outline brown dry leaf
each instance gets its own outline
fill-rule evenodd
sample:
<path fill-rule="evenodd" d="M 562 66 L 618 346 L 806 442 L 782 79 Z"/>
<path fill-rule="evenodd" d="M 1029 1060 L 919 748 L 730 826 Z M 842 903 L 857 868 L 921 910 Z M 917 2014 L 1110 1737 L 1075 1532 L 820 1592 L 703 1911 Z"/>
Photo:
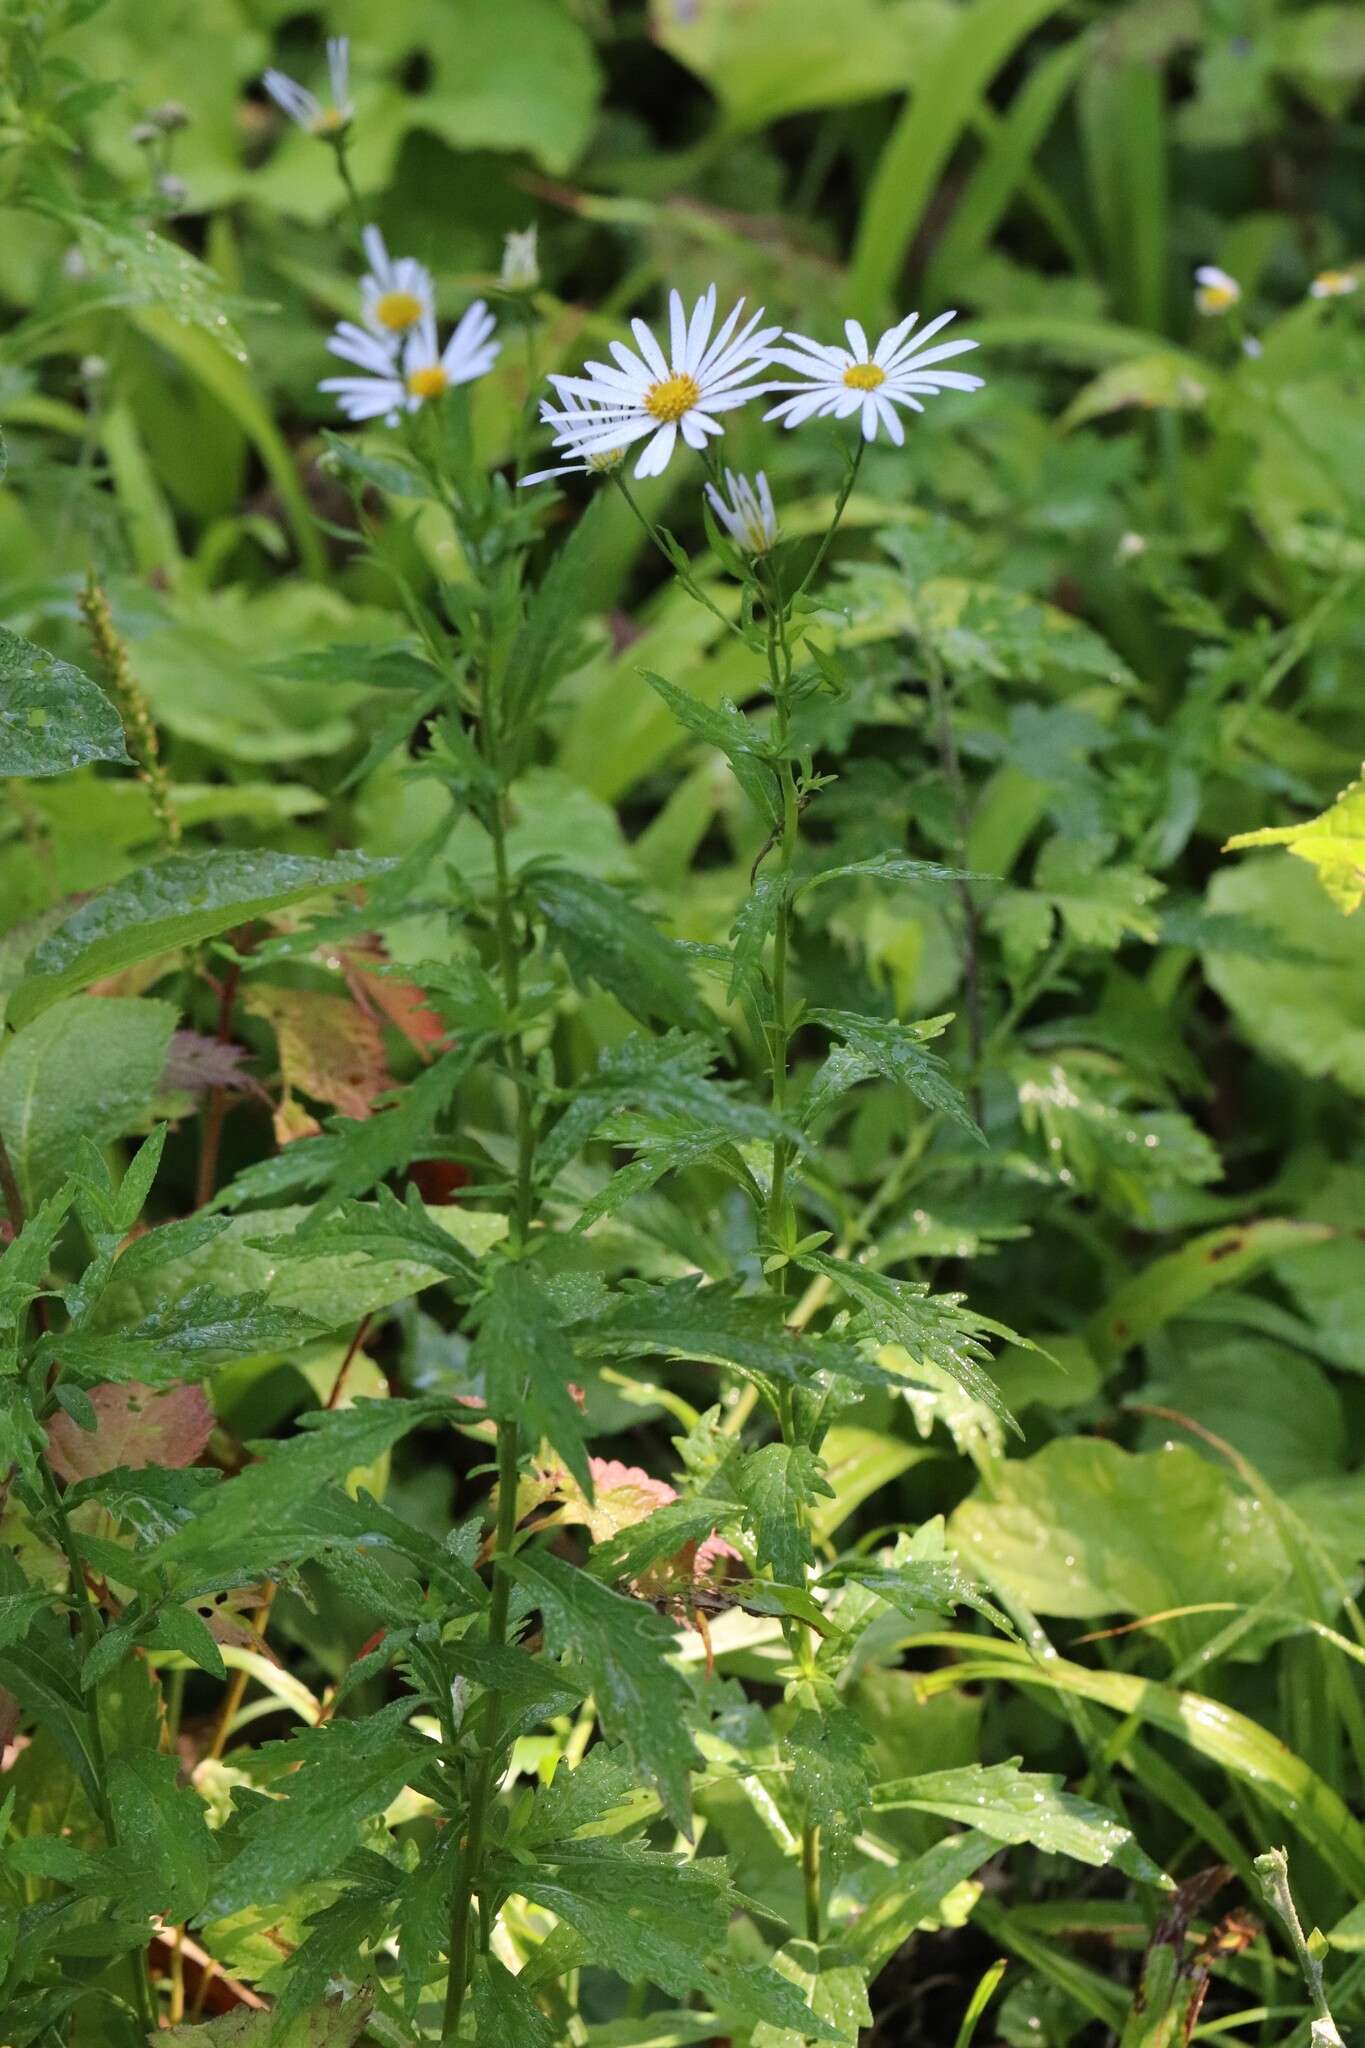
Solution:
<path fill-rule="evenodd" d="M 275 1033 L 286 1100 L 296 1091 L 327 1104 L 356 1119 L 370 1116 L 376 1099 L 396 1086 L 386 1064 L 379 1026 L 373 1015 L 344 995 L 256 983 L 245 994 L 244 1005 L 250 1013 L 265 1019 Z M 303 1134 L 291 1126 L 291 1137 Z"/>
<path fill-rule="evenodd" d="M 191 1465 L 204 1449 L 215 1422 L 213 1409 L 200 1384 L 179 1384 L 158 1391 L 136 1382 L 95 1386 L 89 1396 L 98 1420 L 94 1431 L 83 1430 L 65 1411 L 56 1415 L 48 1426 L 48 1455 L 53 1468 L 68 1483 L 102 1474 L 121 1466 L 138 1469 L 151 1465 L 175 1468 Z"/>

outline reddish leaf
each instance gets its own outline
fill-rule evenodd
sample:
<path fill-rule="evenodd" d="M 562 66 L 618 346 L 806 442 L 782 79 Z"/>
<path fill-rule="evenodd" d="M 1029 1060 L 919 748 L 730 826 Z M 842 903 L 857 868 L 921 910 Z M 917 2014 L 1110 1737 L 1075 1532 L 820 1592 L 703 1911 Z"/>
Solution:
<path fill-rule="evenodd" d="M 219 1087 L 267 1098 L 258 1081 L 242 1070 L 243 1063 L 251 1056 L 247 1047 L 187 1030 L 173 1032 L 159 1086 L 164 1092 L 188 1092 L 201 1095 Z"/>
<path fill-rule="evenodd" d="M 53 1468 L 68 1482 L 93 1477 L 121 1466 L 137 1469 L 150 1465 L 175 1468 L 191 1465 L 202 1452 L 214 1425 L 214 1412 L 201 1386 L 183 1383 L 160 1391 L 134 1382 L 96 1386 L 89 1393 L 98 1420 L 95 1430 L 86 1432 L 65 1411 L 55 1416 L 48 1427 L 48 1455 Z"/>
<path fill-rule="evenodd" d="M 428 1007 L 425 993 L 413 983 L 384 969 L 388 961 L 380 940 L 375 935 L 347 948 L 342 955 L 343 971 L 356 1002 L 363 1008 L 373 1004 L 424 1058 L 448 1042 L 449 1035 L 443 1020 Z"/>
<path fill-rule="evenodd" d="M 595 1499 L 589 1503 L 571 1476 L 556 1464 L 539 1464 L 532 1479 L 519 1489 L 518 1504 L 522 1514 L 556 1495 L 564 1504 L 547 1520 L 558 1523 L 578 1523 L 588 1529 L 595 1544 L 606 1542 L 622 1530 L 643 1520 L 678 1498 L 675 1488 L 641 1469 L 616 1460 L 589 1458 Z M 691 1589 L 720 1575 L 724 1560 L 739 1555 L 724 1539 L 713 1533 L 699 1545 L 689 1541 L 672 1557 L 659 1561 L 634 1587 L 650 1598 Z"/>

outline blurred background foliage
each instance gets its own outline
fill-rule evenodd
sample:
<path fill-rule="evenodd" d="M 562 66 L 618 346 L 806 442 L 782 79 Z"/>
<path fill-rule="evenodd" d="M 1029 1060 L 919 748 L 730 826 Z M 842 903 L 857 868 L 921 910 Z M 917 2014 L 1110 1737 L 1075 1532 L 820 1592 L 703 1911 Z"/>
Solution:
<path fill-rule="evenodd" d="M 77 594 L 93 564 L 164 742 L 185 830 L 197 844 L 406 855 L 441 833 L 445 794 L 384 748 L 412 707 L 378 662 L 405 634 L 402 598 L 462 575 L 451 526 L 378 469 L 365 504 L 372 554 L 354 547 L 318 384 L 328 323 L 355 307 L 355 231 L 329 150 L 287 123 L 259 86 L 268 61 L 318 86 L 325 34 L 352 37 L 353 172 L 368 218 L 433 269 L 443 314 L 490 294 L 507 344 L 474 404 L 487 459 L 529 465 L 526 395 L 671 285 L 746 296 L 806 333 L 956 305 L 979 340 L 985 392 L 936 402 L 899 450 L 871 449 L 845 523 L 840 602 L 811 629 L 846 685 L 824 714 L 850 764 L 821 804 L 817 832 L 852 861 L 895 843 L 992 875 L 970 940 L 942 900 L 845 886 L 802 903 L 806 993 L 903 1015 L 958 1011 L 949 1046 L 964 1057 L 966 953 L 978 966 L 986 1164 L 874 1080 L 825 1138 L 818 1198 L 842 1243 L 948 1286 L 1048 1347 L 1004 1354 L 999 1380 L 1027 1435 L 1008 1457 L 988 1415 L 957 1394 L 871 1401 L 835 1438 L 829 1536 L 944 1512 L 966 1558 L 1022 1618 L 1145 1626 L 1074 1653 L 1094 1697 L 1127 1712 L 1121 1680 L 1195 1685 L 1257 1721 L 1264 1754 L 1173 1722 L 1112 1756 L 1091 1744 L 1079 1695 L 1056 1713 L 999 1659 L 988 1751 L 1076 1773 L 1132 1806 L 1139 1839 L 1179 1875 L 1211 1856 L 1239 1866 L 1279 1828 L 1298 1828 L 1303 1889 L 1360 1985 L 1362 1830 L 1283 1778 L 1283 1755 L 1353 1799 L 1365 1761 L 1354 1588 L 1365 1552 L 1365 1275 L 1358 1238 L 1365 1184 L 1365 919 L 1347 917 L 1291 853 L 1221 854 L 1228 836 L 1323 810 L 1365 757 L 1365 291 L 1311 292 L 1324 271 L 1365 278 L 1365 13 L 1351 5 L 1195 0 L 340 0 L 326 15 L 270 0 L 4 0 L 0 128 L 1 614 L 58 654 L 87 660 Z M 717 762 L 638 680 L 650 667 L 713 703 L 756 686 L 714 620 L 660 581 L 622 507 L 607 502 L 580 572 L 583 645 L 522 791 L 515 859 L 548 852 L 636 889 L 686 939 L 723 938 L 757 850 Z M 145 863 L 161 833 L 143 785 L 84 771 L 11 789 L 0 838 L 0 986 L 58 904 Z M 1025 1961 L 998 2026 L 1009 2043 L 1101 2039 L 1114 2007 L 1089 1941 L 1134 1947 L 1130 1910 L 1102 1888 L 1050 1913 L 1046 1868 L 1033 1901 L 989 1909 L 989 1939 Z M 903 1672 L 871 1670 L 862 1703 L 891 1777 L 978 1754 L 982 1699 L 950 1691 L 926 1707 Z M 776 437 L 750 408 L 726 445 L 737 466 L 767 465 L 788 532 L 820 531 L 843 460 L 832 432 Z M 335 1000 L 335 961 L 269 966 L 240 1033 L 271 1096 L 337 1107 L 335 1071 L 291 1056 L 270 987 Z M 657 1261 L 740 1262 L 724 1194 L 700 1176 L 691 1205 L 634 1219 Z M 694 472 L 681 459 L 643 493 L 717 589 Z M 218 1386 L 219 1415 L 248 1437 L 299 1405 L 266 1364 Z M 301 1670 L 334 1678 L 352 1651 L 343 1613 L 282 1612 Z M 93 1108 L 111 1140 L 149 1114 L 169 1020 L 148 1000 L 149 1077 Z M 582 1070 L 629 1022 L 601 993 L 584 995 L 563 1028 L 565 1061 Z M 224 1128 L 224 1174 L 272 1150 L 270 1104 L 244 1103 Z M 542 280 L 531 294 L 499 288 L 503 237 L 536 223 Z M 383 941 L 397 963 L 432 960 L 444 919 L 394 916 Z M 418 1385 L 441 1335 L 405 1309 L 385 1339 Z M 1270 1964 L 1231 1958 L 1232 2007 L 1284 2003 Z M 1216 262 L 1241 286 L 1228 313 L 1200 316 L 1191 274 Z M 754 1890 L 764 1851 L 739 1813 L 717 1818 Z M 646 1408 L 628 1454 L 667 1464 L 668 1415 Z M 196 1166 L 188 1115 L 166 1158 L 187 1202 Z M 886 2042 L 926 1994 L 886 1978 Z M 407 1469 L 394 1482 L 442 1513 L 442 1476 Z M 181 1016 L 211 1034 L 214 992 L 185 983 Z M 473 852 L 453 813 L 440 852 L 457 869 Z"/>

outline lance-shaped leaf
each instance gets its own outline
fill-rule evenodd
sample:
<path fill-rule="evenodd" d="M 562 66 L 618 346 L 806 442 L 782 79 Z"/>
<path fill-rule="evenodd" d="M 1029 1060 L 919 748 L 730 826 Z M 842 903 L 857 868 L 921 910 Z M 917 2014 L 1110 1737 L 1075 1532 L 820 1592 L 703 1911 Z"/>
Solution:
<path fill-rule="evenodd" d="M 0 628 L 0 776 L 49 777 L 97 759 L 129 763 L 122 721 L 116 707 L 97 684 L 81 670 L 4 628 Z"/>
<path fill-rule="evenodd" d="M 838 864 L 801 877 L 797 884 L 797 895 L 837 880 L 864 878 L 913 884 L 938 883 L 989 882 L 993 877 L 932 862 L 915 859 L 889 851 L 869 858 Z"/>
<path fill-rule="evenodd" d="M 838 1096 L 857 1081 L 877 1075 L 909 1091 L 928 1108 L 948 1117 L 980 1144 L 985 1138 L 942 1058 L 927 1049 L 926 1041 L 939 1035 L 951 1018 L 944 1016 L 909 1024 L 823 1008 L 809 1012 L 806 1020 L 827 1028 L 847 1056 L 835 1066 L 829 1060 L 814 1079 L 803 1110 L 803 1121 L 810 1129 Z"/>
<path fill-rule="evenodd" d="M 506 1967 L 491 1954 L 478 1957 L 473 1984 L 474 2038 L 475 2048 L 505 2048 L 514 2041 L 518 2048 L 555 2048 L 558 2031 L 536 2005 L 530 1993 Z"/>
<path fill-rule="evenodd" d="M 582 1354 L 604 1356 L 671 1356 L 730 1366 L 750 1377 L 792 1385 L 807 1384 L 824 1371 L 867 1385 L 887 1385 L 894 1377 L 862 1353 L 856 1344 L 837 1337 L 797 1335 L 784 1328 L 780 1302 L 770 1295 L 742 1295 L 726 1285 L 703 1286 L 687 1279 L 625 1290 L 606 1313 L 576 1326 L 575 1335 Z"/>
<path fill-rule="evenodd" d="M 85 901 L 41 940 L 27 960 L 23 980 L 10 998 L 9 1017 L 16 1028 L 76 990 L 147 960 L 199 942 L 306 899 L 372 879 L 394 865 L 355 854 L 322 859 L 273 852 L 216 849 L 211 852 L 174 854 L 129 876 Z"/>
<path fill-rule="evenodd" d="M 179 1782 L 180 1768 L 175 1756 L 139 1750 L 114 1757 L 109 1763 L 109 1798 L 117 1833 L 119 1858 L 129 1866 L 141 1905 L 181 1922 L 203 1906 L 217 1847 L 207 1824 L 207 1810 L 199 1794 Z"/>
<path fill-rule="evenodd" d="M 577 1368 L 573 1342 L 531 1266 L 526 1261 L 505 1261 L 497 1268 L 470 1357 L 475 1371 L 482 1374 L 487 1408 L 496 1421 L 525 1423 L 533 1436 L 544 1436 L 586 1493 L 591 1495 L 592 1482 L 578 1407 L 569 1390 Z"/>
<path fill-rule="evenodd" d="M 327 1521 L 326 1503 L 313 1498 L 355 1470 L 363 1470 L 412 1429 L 448 1416 L 448 1404 L 437 1399 L 407 1400 L 359 1400 L 350 1407 L 303 1416 L 300 1432 L 284 1441 L 262 1444 L 262 1457 L 214 1489 L 201 1512 L 173 1532 L 158 1548 L 157 1562 L 180 1583 L 197 1585 L 251 1552 L 270 1554 L 277 1537 L 284 1544 L 301 1523 L 311 1532 L 314 1512 Z M 342 1517 L 346 1527 L 365 1520 L 366 1509 Z M 249 1562 L 241 1577 L 226 1576 L 222 1584 L 243 1583 L 250 1575 Z M 329 1538 L 309 1536 L 310 1555 Z"/>
<path fill-rule="evenodd" d="M 934 1814 L 970 1826 L 1005 1843 L 1024 1843 L 1096 1866 L 1112 1865 L 1139 1882 L 1171 1889 L 1171 1882 L 1141 1849 L 1130 1832 L 1104 1807 L 1064 1791 L 1061 1776 L 1023 1771 L 1018 1757 L 994 1767 L 977 1764 L 881 1783 L 872 1796 L 877 1810 L 912 1810 Z"/>
<path fill-rule="evenodd" d="M 914 1358 L 924 1358 L 938 1366 L 974 1398 L 985 1402 L 1016 1434 L 1022 1434 L 980 1361 L 990 1357 L 983 1336 L 993 1335 L 1014 1343 L 1025 1341 L 1003 1326 L 966 1308 L 959 1294 L 931 1295 L 926 1284 L 896 1280 L 869 1267 L 816 1252 L 804 1254 L 799 1263 L 830 1278 L 862 1311 L 861 1324 L 882 1343 L 899 1344 Z"/>
<path fill-rule="evenodd" d="M 807 1709 L 796 1716 L 784 1738 L 783 1753 L 792 1765 L 792 1789 L 806 1824 L 818 1825 L 833 1841 L 845 1841 L 860 1830 L 873 1791 L 867 1754 L 870 1738 L 850 1709 L 836 1705 L 823 1715 Z"/>
<path fill-rule="evenodd" d="M 278 1900 L 319 1874 L 332 1872 L 356 1844 L 365 1821 L 382 1812 L 407 1785 L 419 1786 L 435 1766 L 436 1748 L 403 1727 L 415 1702 L 404 1698 L 361 1720 L 336 1719 L 287 1741 L 266 1745 L 255 1753 L 258 1768 L 269 1773 L 279 1799 L 254 1799 L 225 1832 L 226 1863 L 214 1880 L 205 1914 L 213 1919 Z"/>
<path fill-rule="evenodd" d="M 639 1773 L 658 1793 L 665 1810 L 681 1830 L 690 1830 L 690 1771 L 701 1766 L 685 1721 L 691 1698 L 684 1680 L 668 1660 L 675 1630 L 648 1605 L 618 1593 L 542 1550 L 507 1560 L 507 1567 L 544 1612 L 548 1636 L 558 1650 L 569 1651 L 589 1679 L 605 1732 L 626 1749 Z"/>
<path fill-rule="evenodd" d="M 523 885 L 578 985 L 596 981 L 642 1022 L 658 1021 L 704 1031 L 712 1020 L 691 982 L 686 951 L 668 936 L 620 890 L 592 877 L 562 869 L 537 869 L 526 875 Z"/>
<path fill-rule="evenodd" d="M 277 1308 L 260 1292 L 229 1296 L 209 1287 L 198 1287 L 123 1330 L 77 1329 L 44 1337 L 35 1351 L 39 1361 L 61 1364 L 65 1374 L 88 1380 L 141 1380 L 147 1384 L 174 1382 L 197 1370 L 200 1376 L 226 1360 L 299 1347 L 325 1333 L 325 1326 L 288 1308 Z"/>
<path fill-rule="evenodd" d="M 595 1070 L 578 1084 L 571 1103 L 539 1148 L 539 1164 L 548 1184 L 605 1122 L 627 1110 L 651 1114 L 667 1120 L 689 1119 L 700 1129 L 737 1139 L 768 1140 L 784 1135 L 800 1146 L 801 1134 L 749 1100 L 732 1085 L 709 1078 L 716 1059 L 715 1047 L 706 1041 L 673 1031 L 656 1040 L 632 1036 L 622 1046 L 602 1052 Z"/>
<path fill-rule="evenodd" d="M 727 698 L 718 706 L 706 704 L 655 672 L 641 669 L 642 676 L 683 726 L 728 758 L 738 783 L 768 825 L 779 828 L 781 821 L 781 805 L 777 781 L 768 759 L 768 747 L 764 734 Z"/>

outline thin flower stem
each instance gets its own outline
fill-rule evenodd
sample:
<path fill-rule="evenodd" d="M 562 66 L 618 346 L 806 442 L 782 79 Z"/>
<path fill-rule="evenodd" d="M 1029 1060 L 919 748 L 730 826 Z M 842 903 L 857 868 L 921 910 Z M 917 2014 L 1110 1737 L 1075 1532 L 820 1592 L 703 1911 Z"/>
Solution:
<path fill-rule="evenodd" d="M 669 549 L 658 529 L 646 514 L 619 469 L 611 472 L 613 480 L 645 533 L 666 562 L 687 594 L 715 617 L 726 629 L 748 644 L 747 636 L 737 622 L 728 618 L 697 584 L 688 571 L 681 567 Z"/>
<path fill-rule="evenodd" d="M 348 139 L 343 131 L 329 138 L 335 159 L 339 176 L 346 192 L 354 231 L 359 244 L 363 251 L 363 231 L 365 224 L 365 214 L 363 204 L 350 169 L 348 158 Z"/>
<path fill-rule="evenodd" d="M 815 556 L 787 604 L 788 613 L 814 580 L 821 568 L 840 526 L 844 512 L 857 480 L 866 446 L 864 439 L 860 434 L 844 482 L 836 501 L 830 525 L 818 546 Z"/>

